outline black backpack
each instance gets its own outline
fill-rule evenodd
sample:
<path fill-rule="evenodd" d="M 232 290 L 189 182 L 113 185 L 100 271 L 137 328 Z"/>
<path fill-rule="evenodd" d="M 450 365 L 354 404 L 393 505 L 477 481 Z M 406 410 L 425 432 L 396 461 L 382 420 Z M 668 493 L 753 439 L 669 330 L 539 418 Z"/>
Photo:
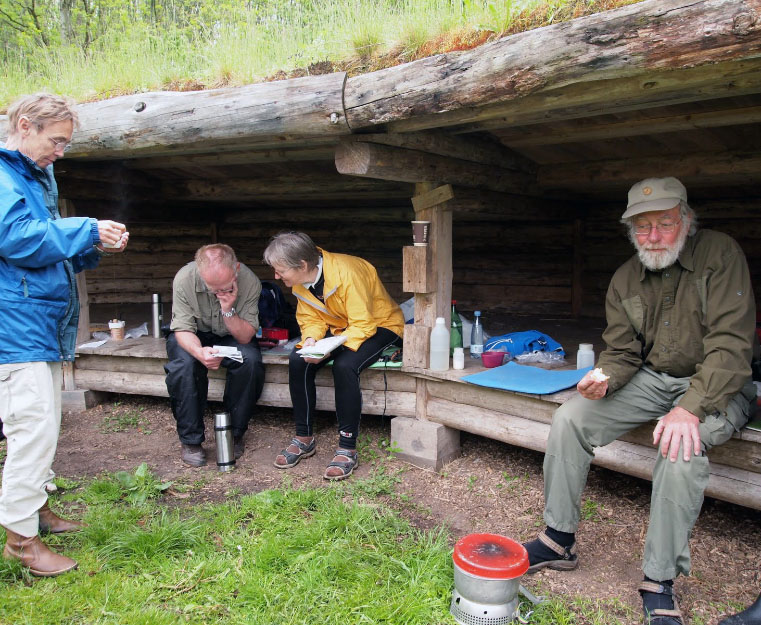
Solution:
<path fill-rule="evenodd" d="M 291 305 L 285 298 L 279 286 L 273 282 L 267 281 L 261 281 L 262 288 L 259 300 L 259 321 L 262 328 L 267 328 L 274 327 L 285 328 L 289 330 L 289 337 L 298 336 L 300 332 L 296 321 L 294 308 Z"/>

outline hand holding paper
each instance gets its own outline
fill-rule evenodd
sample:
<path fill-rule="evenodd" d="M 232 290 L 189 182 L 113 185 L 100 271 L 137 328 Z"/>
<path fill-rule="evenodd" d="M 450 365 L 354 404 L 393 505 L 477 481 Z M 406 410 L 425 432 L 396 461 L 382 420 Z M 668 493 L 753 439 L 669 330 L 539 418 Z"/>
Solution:
<path fill-rule="evenodd" d="M 346 341 L 346 338 L 344 335 L 327 337 L 317 341 L 312 345 L 303 347 L 297 351 L 301 356 L 303 358 L 309 358 L 322 359 L 329 354 L 336 348 Z"/>

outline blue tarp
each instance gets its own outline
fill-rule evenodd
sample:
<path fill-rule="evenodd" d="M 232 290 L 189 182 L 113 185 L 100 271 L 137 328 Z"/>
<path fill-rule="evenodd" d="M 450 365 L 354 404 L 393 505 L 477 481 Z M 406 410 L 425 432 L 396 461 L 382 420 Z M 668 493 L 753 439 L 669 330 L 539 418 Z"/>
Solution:
<path fill-rule="evenodd" d="M 592 367 L 575 370 L 551 370 L 525 365 L 521 365 L 511 361 L 504 365 L 478 373 L 465 376 L 461 379 L 473 384 L 493 388 L 537 394 L 549 394 L 575 386 Z"/>

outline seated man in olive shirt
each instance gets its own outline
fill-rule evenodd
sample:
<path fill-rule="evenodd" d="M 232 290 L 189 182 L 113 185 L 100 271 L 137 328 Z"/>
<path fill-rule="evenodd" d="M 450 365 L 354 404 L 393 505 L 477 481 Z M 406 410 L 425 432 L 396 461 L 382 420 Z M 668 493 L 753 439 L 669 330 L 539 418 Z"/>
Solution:
<path fill-rule="evenodd" d="M 621 219 L 637 252 L 614 273 L 606 296 L 607 327 L 602 336 L 607 346 L 596 365 L 603 374 L 588 373 L 578 384 L 579 395 L 562 405 L 554 414 L 544 462 L 546 530 L 527 545 L 531 573 L 542 568 L 569 570 L 578 566 L 574 536 L 579 523 L 581 497 L 595 448 L 609 443 L 643 423 L 657 420 L 652 443 L 660 447 L 654 466 L 649 528 L 644 546 L 642 596 L 646 624 L 675 625 L 684 622 L 673 597 L 673 579 L 690 571 L 689 535 L 699 514 L 709 476 L 707 450 L 725 442 L 747 422 L 755 392 L 750 376 L 755 332 L 755 302 L 746 258 L 737 243 L 727 235 L 709 230 L 698 230 L 695 215 L 687 203 L 687 189 L 675 178 L 649 178 L 634 185 L 629 192 L 627 209 Z"/>
<path fill-rule="evenodd" d="M 264 371 L 260 350 L 255 335 L 259 326 L 258 303 L 262 284 L 251 270 L 237 261 L 233 249 L 223 244 L 213 244 L 199 248 L 194 261 L 186 265 L 176 274 L 173 285 L 172 320 L 166 346 L 169 361 L 165 368 L 167 386 L 182 448 L 181 459 L 187 464 L 200 467 L 207 462 L 202 444 L 205 438 L 203 421 L 208 391 L 208 371 L 224 366 L 227 371 L 223 404 L 231 418 L 235 458 L 239 458 L 245 450 L 245 434 L 256 403 L 263 389 Z M 244 357 L 242 362 L 216 356 L 215 345 L 236 347 Z"/>

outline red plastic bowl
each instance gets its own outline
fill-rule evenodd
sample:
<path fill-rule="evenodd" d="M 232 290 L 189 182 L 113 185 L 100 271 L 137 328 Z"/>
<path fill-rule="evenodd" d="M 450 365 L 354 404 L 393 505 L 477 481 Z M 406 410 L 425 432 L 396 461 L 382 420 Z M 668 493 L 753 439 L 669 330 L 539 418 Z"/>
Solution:
<path fill-rule="evenodd" d="M 500 351 L 486 351 L 482 353 L 482 362 L 485 368 L 493 368 L 502 365 L 506 352 Z"/>

